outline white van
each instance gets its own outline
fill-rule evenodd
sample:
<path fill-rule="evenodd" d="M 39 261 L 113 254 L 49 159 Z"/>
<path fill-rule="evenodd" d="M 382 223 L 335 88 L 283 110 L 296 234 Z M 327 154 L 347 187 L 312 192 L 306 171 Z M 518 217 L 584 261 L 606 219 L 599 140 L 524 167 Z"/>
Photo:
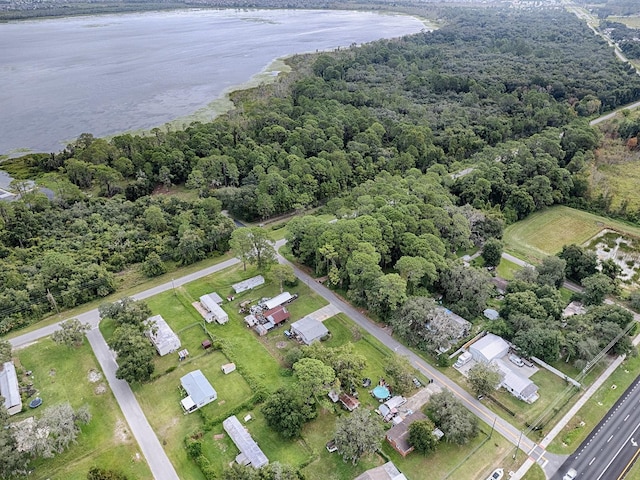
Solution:
<path fill-rule="evenodd" d="M 512 355 L 509 355 L 509 359 L 511 362 L 519 367 L 523 367 L 524 365 L 524 361 L 518 356 L 514 354 L 510 354 Z"/>
<path fill-rule="evenodd" d="M 459 368 L 471 361 L 472 357 L 471 353 L 469 352 L 463 352 L 458 358 L 454 365 L 455 368 Z"/>

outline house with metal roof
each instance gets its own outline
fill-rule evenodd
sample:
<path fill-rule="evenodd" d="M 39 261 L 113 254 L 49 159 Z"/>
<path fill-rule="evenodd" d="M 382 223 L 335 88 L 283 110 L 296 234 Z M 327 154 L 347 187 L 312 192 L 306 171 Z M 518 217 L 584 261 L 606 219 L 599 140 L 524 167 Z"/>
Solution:
<path fill-rule="evenodd" d="M 20 394 L 19 385 L 16 370 L 13 362 L 5 362 L 0 369 L 0 394 L 4 399 L 4 406 L 10 416 L 18 413 L 22 410 L 22 402 Z"/>
<path fill-rule="evenodd" d="M 538 386 L 526 377 L 518 374 L 511 369 L 504 361 L 498 359 L 493 361 L 504 375 L 501 385 L 504 388 L 517 398 L 530 404 L 536 401 L 539 397 L 538 390 Z"/>
<path fill-rule="evenodd" d="M 483 314 L 487 319 L 492 320 L 497 320 L 499 317 L 499 312 L 494 309 L 488 308 L 483 311 Z"/>
<path fill-rule="evenodd" d="M 205 320 L 210 324 L 214 319 L 218 324 L 223 324 L 227 322 L 229 318 L 228 315 L 216 301 L 216 297 L 211 296 L 215 294 L 208 294 L 200 297 L 200 303 L 207 313 Z"/>
<path fill-rule="evenodd" d="M 320 322 L 310 317 L 305 317 L 291 324 L 291 333 L 307 345 L 310 345 L 328 335 L 329 333 L 328 329 Z"/>
<path fill-rule="evenodd" d="M 185 375 L 180 379 L 182 387 L 188 396 L 180 401 L 185 412 L 190 413 L 217 399 L 217 393 L 200 370 L 196 370 Z"/>
<path fill-rule="evenodd" d="M 294 297 L 288 292 L 284 292 L 274 297 L 264 301 L 260 304 L 265 310 L 269 310 L 282 305 L 290 301 Z"/>
<path fill-rule="evenodd" d="M 163 356 L 176 351 L 182 346 L 179 338 L 173 331 L 161 315 L 155 315 L 147 320 L 148 329 L 145 333 L 152 343 L 160 356 Z"/>
<path fill-rule="evenodd" d="M 232 286 L 236 294 L 252 289 L 264 284 L 265 280 L 263 276 L 260 275 L 253 277 L 241 282 L 237 283 Z"/>
<path fill-rule="evenodd" d="M 283 306 L 278 306 L 272 309 L 264 311 L 262 315 L 263 315 L 266 320 L 271 322 L 275 325 L 279 325 L 291 317 L 290 312 Z"/>
<path fill-rule="evenodd" d="M 474 360 L 486 363 L 490 363 L 494 360 L 502 357 L 508 353 L 509 349 L 509 344 L 502 338 L 492 333 L 488 333 L 469 347 L 469 352 L 473 355 Z"/>
<path fill-rule="evenodd" d="M 266 465 L 270 462 L 247 430 L 234 415 L 228 418 L 223 421 L 223 427 L 240 452 L 235 459 L 238 464 L 247 466 L 249 465 L 257 469 Z"/>

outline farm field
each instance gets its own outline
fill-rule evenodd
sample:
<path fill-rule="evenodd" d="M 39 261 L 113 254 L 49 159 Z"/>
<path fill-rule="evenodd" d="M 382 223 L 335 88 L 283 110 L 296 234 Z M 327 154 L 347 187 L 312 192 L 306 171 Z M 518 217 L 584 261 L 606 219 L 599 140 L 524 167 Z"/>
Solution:
<path fill-rule="evenodd" d="M 626 25 L 631 28 L 640 29 L 640 16 L 635 15 L 633 16 L 608 16 L 607 20 L 614 22 L 622 23 Z"/>
<path fill-rule="evenodd" d="M 31 380 L 37 390 L 37 395 L 43 399 L 43 406 L 36 410 L 30 410 L 26 404 L 23 411 L 11 418 L 17 421 L 25 419 L 33 415 L 41 415 L 45 407 L 67 402 L 74 408 L 87 404 L 92 416 L 90 423 L 82 427 L 77 444 L 72 444 L 68 450 L 52 459 L 40 460 L 34 463 L 35 469 L 29 478 L 37 479 L 62 478 L 66 480 L 84 480 L 91 466 L 119 470 L 130 478 L 143 479 L 151 478 L 150 471 L 111 392 L 87 341 L 77 349 L 57 345 L 48 337 L 31 346 L 13 352 L 18 359 L 18 369 L 32 370 Z"/>
<path fill-rule="evenodd" d="M 572 244 L 582 244 L 586 242 L 605 228 L 622 232 L 628 235 L 640 237 L 640 228 L 622 222 L 564 206 L 556 206 L 532 214 L 526 219 L 506 227 L 504 234 L 505 251 L 510 253 L 532 264 L 537 264 L 546 256 L 555 254 L 561 251 L 563 245 Z"/>

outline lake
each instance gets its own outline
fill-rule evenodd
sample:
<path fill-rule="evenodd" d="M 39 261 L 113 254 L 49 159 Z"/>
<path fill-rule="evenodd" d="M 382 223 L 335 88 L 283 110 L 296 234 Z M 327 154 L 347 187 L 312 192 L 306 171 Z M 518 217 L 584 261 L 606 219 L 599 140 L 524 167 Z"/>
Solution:
<path fill-rule="evenodd" d="M 207 120 L 228 106 L 214 100 L 259 75 L 276 75 L 280 67 L 272 63 L 276 59 L 291 54 L 324 50 L 419 32 L 426 26 L 415 17 L 350 11 L 276 10 L 180 10 L 167 12 L 77 17 L 17 22 L 0 24 L 0 154 L 16 154 L 26 150 L 50 152 L 58 151 L 85 131 L 99 137 L 152 128 L 183 117 L 183 124 L 194 118 Z M 188 117 L 198 111 L 198 117 Z"/>

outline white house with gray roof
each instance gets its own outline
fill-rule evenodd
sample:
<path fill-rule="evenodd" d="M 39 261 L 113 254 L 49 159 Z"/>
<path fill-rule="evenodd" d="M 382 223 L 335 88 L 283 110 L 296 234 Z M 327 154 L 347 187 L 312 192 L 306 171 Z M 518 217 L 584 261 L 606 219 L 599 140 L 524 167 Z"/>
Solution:
<path fill-rule="evenodd" d="M 22 409 L 22 403 L 16 370 L 13 362 L 5 362 L 0 369 L 0 394 L 4 399 L 4 406 L 10 416 L 20 412 Z"/>
<path fill-rule="evenodd" d="M 303 342 L 307 345 L 310 345 L 316 341 L 318 341 L 330 333 L 328 330 L 321 322 L 309 317 L 305 317 L 291 324 L 291 332 Z"/>
<path fill-rule="evenodd" d="M 237 463 L 245 466 L 249 465 L 257 469 L 266 465 L 270 462 L 247 430 L 234 415 L 223 421 L 223 427 L 240 452 L 235 459 Z"/>
<path fill-rule="evenodd" d="M 199 369 L 185 375 L 180 379 L 182 387 L 187 394 L 187 397 L 181 400 L 181 405 L 186 413 L 190 413 L 217 399 L 217 393 L 201 371 Z"/>

